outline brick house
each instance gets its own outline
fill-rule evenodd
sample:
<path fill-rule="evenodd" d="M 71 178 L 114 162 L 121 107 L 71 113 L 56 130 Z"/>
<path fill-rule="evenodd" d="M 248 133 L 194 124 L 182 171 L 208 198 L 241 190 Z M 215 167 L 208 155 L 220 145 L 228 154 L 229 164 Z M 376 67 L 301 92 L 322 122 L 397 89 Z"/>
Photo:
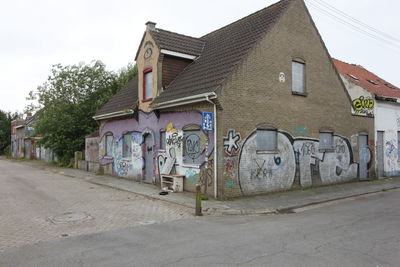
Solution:
<path fill-rule="evenodd" d="M 371 117 L 374 122 L 374 129 L 376 168 L 376 173 L 381 177 L 396 176 L 400 174 L 400 104 L 400 89 L 359 65 L 346 63 L 335 58 L 333 61 L 347 89 L 352 101 L 352 113 L 358 116 L 366 116 Z"/>
<path fill-rule="evenodd" d="M 156 28 L 156 23 L 148 22 L 135 59 L 138 67 L 138 75 L 93 116 L 100 124 L 99 138 L 100 164 L 103 172 L 151 183 L 160 183 L 160 175 L 168 165 L 173 165 L 169 172 L 184 176 L 184 190 L 193 191 L 197 183 L 203 184 L 203 190 L 220 199 L 244 195 L 250 195 L 305 186 L 336 183 L 373 177 L 371 152 L 373 148 L 373 122 L 370 118 L 351 115 L 350 99 L 307 9 L 302 0 L 283 0 L 199 38 L 195 38 Z M 212 112 L 214 126 L 210 132 L 202 130 L 203 112 Z"/>

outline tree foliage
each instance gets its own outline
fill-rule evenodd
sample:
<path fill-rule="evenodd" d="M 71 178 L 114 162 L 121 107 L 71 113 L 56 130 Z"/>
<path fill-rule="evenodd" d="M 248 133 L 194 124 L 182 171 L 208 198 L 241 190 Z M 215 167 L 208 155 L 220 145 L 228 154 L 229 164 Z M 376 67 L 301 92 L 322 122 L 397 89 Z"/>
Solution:
<path fill-rule="evenodd" d="M 98 125 L 92 118 L 97 111 L 121 88 L 137 73 L 136 67 L 131 64 L 116 73 L 111 71 L 106 70 L 106 66 L 100 61 L 94 61 L 89 64 L 81 63 L 77 65 L 70 65 L 64 66 L 60 64 L 54 65 L 50 75 L 45 83 L 29 94 L 28 100 L 35 101 L 37 104 L 32 104 L 26 109 L 36 111 L 35 116 L 37 120 L 34 134 L 42 136 L 41 142 L 44 146 L 54 150 L 60 160 L 65 163 L 69 162 L 75 151 L 79 151 L 84 150 L 85 136 L 98 129 Z"/>
<path fill-rule="evenodd" d="M 0 111 L 0 155 L 3 155 L 5 152 L 7 147 L 10 145 L 11 141 L 11 122 L 16 119 L 19 115 L 18 113 L 5 112 L 1 110 Z"/>

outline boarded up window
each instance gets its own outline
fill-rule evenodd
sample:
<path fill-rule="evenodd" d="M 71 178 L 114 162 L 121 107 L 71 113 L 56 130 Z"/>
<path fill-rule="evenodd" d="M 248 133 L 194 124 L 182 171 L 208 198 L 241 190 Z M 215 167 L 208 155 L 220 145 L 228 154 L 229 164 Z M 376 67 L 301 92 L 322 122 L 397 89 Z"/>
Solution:
<path fill-rule="evenodd" d="M 257 151 L 273 151 L 277 150 L 277 131 L 275 130 L 257 129 L 256 137 L 257 147 Z"/>
<path fill-rule="evenodd" d="M 200 140 L 201 131 L 199 130 L 185 130 L 183 133 L 184 142 L 183 151 L 183 162 L 189 164 L 201 165 L 201 152 L 200 145 L 201 141 Z"/>
<path fill-rule="evenodd" d="M 110 156 L 111 157 L 113 153 L 112 152 L 113 140 L 113 136 L 111 135 L 106 135 L 105 145 L 106 147 L 106 156 Z"/>
<path fill-rule="evenodd" d="M 132 155 L 132 136 L 130 134 L 127 134 L 123 135 L 123 157 L 126 158 L 130 158 Z"/>
<path fill-rule="evenodd" d="M 305 64 L 299 62 L 293 61 L 292 62 L 292 91 L 298 93 L 305 93 Z"/>
<path fill-rule="evenodd" d="M 320 135 L 320 140 L 319 149 L 333 149 L 333 134 L 328 132 L 321 132 Z"/>

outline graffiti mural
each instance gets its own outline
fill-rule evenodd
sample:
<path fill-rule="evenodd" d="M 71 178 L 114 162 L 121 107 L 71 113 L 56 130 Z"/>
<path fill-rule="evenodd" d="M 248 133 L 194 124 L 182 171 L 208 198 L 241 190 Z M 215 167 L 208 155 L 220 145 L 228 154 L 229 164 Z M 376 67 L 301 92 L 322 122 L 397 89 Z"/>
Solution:
<path fill-rule="evenodd" d="M 358 115 L 362 115 L 373 116 L 374 112 L 374 99 L 370 97 L 368 97 L 360 96 L 352 101 L 353 108 L 354 110 L 354 114 Z"/>
<path fill-rule="evenodd" d="M 202 164 L 200 168 L 199 179 L 201 184 L 203 188 L 203 193 L 206 194 L 207 194 L 208 188 L 213 185 L 213 176 L 214 164 L 214 160 L 212 159 L 208 159 L 208 163 L 207 161 Z"/>
<path fill-rule="evenodd" d="M 200 148 L 200 137 L 198 133 L 199 131 L 192 131 L 194 132 L 189 132 L 189 134 L 185 134 L 184 151 L 185 158 L 190 162 L 192 163 L 196 163 L 196 159 L 200 158 L 201 153 Z"/>
<path fill-rule="evenodd" d="M 242 192 L 244 195 L 255 194 L 269 191 L 273 191 L 289 189 L 293 183 L 296 169 L 294 151 L 290 140 L 284 133 L 277 133 L 277 139 L 279 152 L 275 153 L 257 153 L 257 147 L 256 132 L 253 132 L 246 140 L 243 145 L 239 161 L 239 181 Z"/>
<path fill-rule="evenodd" d="M 100 158 L 99 162 L 105 173 L 131 178 L 143 182 L 145 167 L 144 152 L 147 152 L 150 148 L 145 149 L 144 140 L 144 135 L 149 132 L 152 132 L 154 137 L 152 148 L 154 155 L 152 164 L 156 180 L 155 182 L 159 181 L 161 171 L 168 160 L 173 159 L 173 167 L 170 173 L 175 174 L 189 176 L 185 181 L 185 186 L 187 190 L 195 191 L 195 182 L 199 182 L 200 167 L 211 154 L 214 147 L 213 131 L 205 132 L 200 131 L 197 136 L 188 134 L 184 139 L 184 132 L 188 133 L 201 126 L 201 112 L 196 111 L 174 112 L 166 112 L 158 115 L 153 112 L 147 112 L 139 111 L 137 119 L 131 118 L 109 121 L 104 121 L 100 128 Z M 161 130 L 165 132 L 165 148 L 160 149 L 160 135 L 158 134 Z M 108 135 L 112 136 L 112 143 L 110 139 L 107 146 L 106 137 Z M 123 154 L 123 145 L 127 148 Z M 110 155 L 106 156 L 108 147 Z"/>
<path fill-rule="evenodd" d="M 307 186 L 336 183 L 348 181 L 357 178 L 358 163 L 353 162 L 353 156 L 351 146 L 349 140 L 344 137 L 336 135 L 333 136 L 333 149 L 328 151 L 319 149 L 319 140 L 308 138 L 294 138 L 286 132 L 278 131 L 277 137 L 278 151 L 265 152 L 257 151 L 256 130 L 243 142 L 241 153 L 239 159 L 239 183 L 242 194 L 247 195 L 273 191 L 286 190 L 292 188 L 296 177 L 299 177 L 300 186 Z"/>
<path fill-rule="evenodd" d="M 397 170 L 397 162 L 398 156 L 397 141 L 393 139 L 391 140 L 386 141 L 385 148 L 385 152 L 386 166 L 385 172 L 393 173 L 394 172 Z"/>
<path fill-rule="evenodd" d="M 239 152 L 239 142 L 241 138 L 240 133 L 238 133 L 234 130 L 229 128 L 227 136 L 223 138 L 223 144 L 226 154 L 230 155 L 230 156 L 235 154 Z"/>

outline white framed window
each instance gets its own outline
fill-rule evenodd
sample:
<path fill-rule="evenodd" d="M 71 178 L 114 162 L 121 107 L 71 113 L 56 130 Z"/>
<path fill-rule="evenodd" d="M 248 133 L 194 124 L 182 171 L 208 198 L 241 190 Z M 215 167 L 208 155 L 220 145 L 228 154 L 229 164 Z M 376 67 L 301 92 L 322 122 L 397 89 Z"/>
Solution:
<path fill-rule="evenodd" d="M 147 101 L 152 100 L 153 84 L 153 79 L 152 70 L 150 69 L 146 69 L 143 73 L 143 101 Z"/>
<path fill-rule="evenodd" d="M 257 151 L 276 151 L 277 149 L 277 130 L 273 129 L 257 129 L 256 135 Z"/>
<path fill-rule="evenodd" d="M 301 94 L 305 94 L 306 93 L 305 88 L 305 64 L 300 62 L 294 61 L 292 61 L 292 92 Z"/>
<path fill-rule="evenodd" d="M 333 133 L 331 132 L 320 132 L 320 138 L 319 149 L 328 150 L 333 149 Z"/>

